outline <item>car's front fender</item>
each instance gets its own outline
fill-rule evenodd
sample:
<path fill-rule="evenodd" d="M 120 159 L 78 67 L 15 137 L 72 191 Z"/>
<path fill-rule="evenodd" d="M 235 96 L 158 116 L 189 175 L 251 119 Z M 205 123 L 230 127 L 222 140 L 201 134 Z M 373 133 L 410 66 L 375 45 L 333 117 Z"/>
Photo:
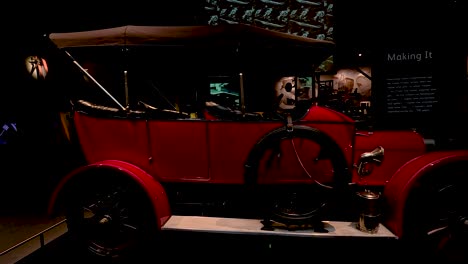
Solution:
<path fill-rule="evenodd" d="M 383 197 L 385 198 L 386 208 L 383 224 L 398 237 L 403 237 L 403 230 L 405 206 L 408 200 L 410 192 L 413 188 L 415 188 L 420 179 L 431 172 L 453 163 L 463 161 L 468 161 L 468 150 L 450 150 L 448 151 L 439 151 L 429 152 L 411 160 L 398 169 L 384 188 Z"/>

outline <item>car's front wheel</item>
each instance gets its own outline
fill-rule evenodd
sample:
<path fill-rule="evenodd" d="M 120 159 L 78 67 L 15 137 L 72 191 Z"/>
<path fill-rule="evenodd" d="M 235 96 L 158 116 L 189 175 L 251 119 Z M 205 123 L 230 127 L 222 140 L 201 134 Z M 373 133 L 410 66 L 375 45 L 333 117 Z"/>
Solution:
<path fill-rule="evenodd" d="M 133 255 L 141 253 L 150 246 L 156 235 L 156 223 L 149 200 L 140 187 L 134 182 L 119 175 L 107 175 L 103 177 L 95 177 L 100 180 L 81 180 L 68 187 L 65 205 L 69 235 L 74 242 L 79 252 L 103 260 L 121 260 Z"/>

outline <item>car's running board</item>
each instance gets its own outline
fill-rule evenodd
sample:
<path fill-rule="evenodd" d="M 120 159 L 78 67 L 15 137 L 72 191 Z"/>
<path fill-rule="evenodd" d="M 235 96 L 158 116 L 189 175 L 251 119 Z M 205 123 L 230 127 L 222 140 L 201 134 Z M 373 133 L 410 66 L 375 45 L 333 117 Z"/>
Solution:
<path fill-rule="evenodd" d="M 207 232 L 214 233 L 238 234 L 257 235 L 275 235 L 286 236 L 309 237 L 326 237 L 331 238 L 335 237 L 372 238 L 389 238 L 396 239 L 397 237 L 384 226 L 380 223 L 376 233 L 371 233 L 363 232 L 356 228 L 356 223 L 352 222 L 338 221 L 323 221 L 324 227 L 328 232 L 316 232 L 311 229 L 305 229 L 289 230 L 282 228 L 276 228 L 273 230 L 263 230 L 262 220 L 256 219 L 228 218 L 197 216 L 186 216 L 174 215 L 163 225 L 162 230 L 173 231 Z"/>

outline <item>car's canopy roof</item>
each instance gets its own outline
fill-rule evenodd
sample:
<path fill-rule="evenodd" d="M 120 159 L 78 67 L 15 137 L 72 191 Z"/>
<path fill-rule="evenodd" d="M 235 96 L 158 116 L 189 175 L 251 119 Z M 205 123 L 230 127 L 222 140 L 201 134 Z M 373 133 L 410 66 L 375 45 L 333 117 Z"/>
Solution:
<path fill-rule="evenodd" d="M 208 25 L 192 26 L 139 26 L 129 25 L 117 27 L 85 31 L 58 33 L 51 33 L 49 36 L 58 47 L 100 46 L 119 45 L 169 45 L 192 44 L 215 45 L 246 44 L 248 45 L 254 43 L 268 45 L 281 45 L 293 47 L 295 46 L 328 48 L 329 49 L 335 45 L 331 41 L 319 40 L 295 35 L 244 24 L 226 24 L 213 26 Z"/>
<path fill-rule="evenodd" d="M 175 26 L 139 26 L 131 25 L 86 31 L 50 33 L 49 37 L 57 47 L 62 48 L 94 47 L 103 46 L 149 46 L 153 45 L 164 46 L 199 46 L 205 48 L 233 47 L 245 52 L 251 53 L 252 50 L 267 49 L 270 54 L 277 56 L 281 54 L 288 55 L 294 54 L 303 56 L 303 60 L 307 60 L 310 64 L 319 64 L 332 54 L 335 46 L 333 42 L 324 40 L 319 40 L 271 30 L 265 29 L 250 25 L 242 24 L 226 24 L 213 26 L 209 25 Z"/>

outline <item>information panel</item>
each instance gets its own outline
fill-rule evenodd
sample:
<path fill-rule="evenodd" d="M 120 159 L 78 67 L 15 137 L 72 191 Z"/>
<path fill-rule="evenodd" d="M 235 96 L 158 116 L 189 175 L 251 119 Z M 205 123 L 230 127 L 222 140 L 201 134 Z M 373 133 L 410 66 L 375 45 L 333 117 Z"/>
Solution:
<path fill-rule="evenodd" d="M 431 113 L 438 102 L 438 92 L 433 83 L 432 51 L 425 49 L 399 49 L 397 50 L 387 50 L 384 54 L 384 74 L 383 83 L 384 87 L 383 100 L 385 105 L 384 110 L 386 114 L 413 113 Z"/>
<path fill-rule="evenodd" d="M 398 77 L 386 78 L 386 84 L 387 92 L 386 97 L 387 113 L 427 112 L 431 112 L 434 106 L 437 102 L 436 91 L 432 84 L 432 76 L 428 76 L 420 75 L 422 76 Z"/>

